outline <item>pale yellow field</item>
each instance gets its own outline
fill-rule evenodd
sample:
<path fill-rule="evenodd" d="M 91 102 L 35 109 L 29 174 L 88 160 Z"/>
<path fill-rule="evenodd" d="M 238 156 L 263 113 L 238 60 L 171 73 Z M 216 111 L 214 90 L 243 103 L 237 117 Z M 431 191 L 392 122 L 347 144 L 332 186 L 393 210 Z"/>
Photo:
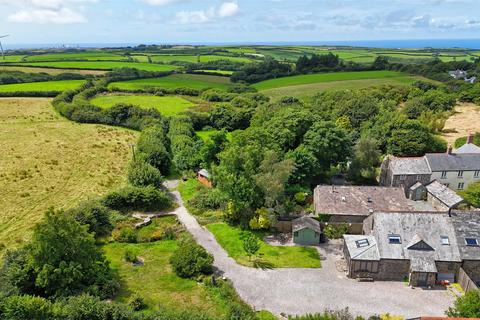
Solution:
<path fill-rule="evenodd" d="M 0 71 L 19 71 L 27 73 L 45 73 L 49 74 L 54 75 L 65 73 L 74 73 L 86 75 L 103 75 L 108 71 L 94 70 L 88 70 L 66 69 L 62 69 L 34 67 L 26 67 L 10 66 L 6 66 L 0 65 Z"/>
<path fill-rule="evenodd" d="M 33 225 L 38 222 L 49 207 L 66 208 L 72 207 L 81 200 L 101 195 L 112 189 L 117 188 L 126 182 L 126 166 L 131 156 L 130 145 L 136 141 L 137 133 L 129 130 L 93 124 L 79 124 L 66 120 L 55 113 L 49 99 L 35 98 L 0 99 L 0 147 L 2 151 L 0 159 L 0 256 L 6 248 L 18 245 L 28 238 Z"/>
<path fill-rule="evenodd" d="M 445 133 L 442 135 L 449 144 L 454 145 L 456 139 L 463 137 L 465 137 L 470 133 L 480 132 L 480 107 L 474 104 L 470 103 L 463 103 L 455 106 L 455 112 L 446 122 L 444 129 Z"/>

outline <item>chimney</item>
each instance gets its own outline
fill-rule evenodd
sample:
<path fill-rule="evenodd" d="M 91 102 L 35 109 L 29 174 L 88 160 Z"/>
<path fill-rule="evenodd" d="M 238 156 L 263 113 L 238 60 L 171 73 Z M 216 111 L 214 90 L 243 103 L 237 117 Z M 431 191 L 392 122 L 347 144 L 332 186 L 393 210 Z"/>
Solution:
<path fill-rule="evenodd" d="M 471 132 L 468 134 L 467 140 L 467 144 L 473 144 L 474 136 Z"/>
<path fill-rule="evenodd" d="M 453 149 L 452 145 L 449 145 L 447 149 L 447 154 L 449 154 L 449 155 L 453 153 Z"/>

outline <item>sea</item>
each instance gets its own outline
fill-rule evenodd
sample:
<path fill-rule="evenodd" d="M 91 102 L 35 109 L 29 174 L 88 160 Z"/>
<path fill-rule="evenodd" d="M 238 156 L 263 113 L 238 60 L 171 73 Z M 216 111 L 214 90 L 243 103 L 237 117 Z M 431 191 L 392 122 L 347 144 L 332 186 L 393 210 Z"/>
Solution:
<path fill-rule="evenodd" d="M 101 48 L 124 47 L 131 47 L 143 44 L 151 45 L 155 44 L 159 45 L 163 44 L 180 45 L 201 45 L 236 46 L 259 45 L 286 46 L 297 46 L 301 45 L 310 46 L 346 46 L 374 48 L 393 49 L 420 49 L 424 48 L 445 49 L 452 49 L 456 48 L 469 49 L 480 49 L 480 39 L 404 39 L 400 40 L 369 40 L 327 41 L 297 41 L 275 42 L 268 41 L 262 42 L 190 42 L 168 43 L 164 42 L 124 43 L 47 43 L 11 44 L 6 41 L 4 43 L 4 49 L 8 50 L 29 49 L 66 48 Z"/>

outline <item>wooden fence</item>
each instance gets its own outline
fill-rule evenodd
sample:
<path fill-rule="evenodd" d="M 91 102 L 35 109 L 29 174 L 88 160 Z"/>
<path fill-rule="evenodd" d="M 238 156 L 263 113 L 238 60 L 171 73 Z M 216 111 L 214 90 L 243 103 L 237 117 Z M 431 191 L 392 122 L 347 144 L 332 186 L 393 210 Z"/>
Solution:
<path fill-rule="evenodd" d="M 477 285 L 475 283 L 462 268 L 460 268 L 458 280 L 459 283 L 465 292 L 467 292 L 471 290 L 474 290 L 479 289 Z"/>

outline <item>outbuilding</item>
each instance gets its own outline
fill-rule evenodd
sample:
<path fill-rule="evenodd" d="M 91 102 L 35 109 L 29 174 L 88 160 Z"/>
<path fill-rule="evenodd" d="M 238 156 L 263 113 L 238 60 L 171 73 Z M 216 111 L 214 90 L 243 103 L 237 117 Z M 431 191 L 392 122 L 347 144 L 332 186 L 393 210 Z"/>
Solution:
<path fill-rule="evenodd" d="M 318 245 L 321 241 L 321 229 L 319 221 L 309 217 L 304 216 L 294 220 L 292 222 L 293 242 L 297 244 L 304 245 Z"/>

